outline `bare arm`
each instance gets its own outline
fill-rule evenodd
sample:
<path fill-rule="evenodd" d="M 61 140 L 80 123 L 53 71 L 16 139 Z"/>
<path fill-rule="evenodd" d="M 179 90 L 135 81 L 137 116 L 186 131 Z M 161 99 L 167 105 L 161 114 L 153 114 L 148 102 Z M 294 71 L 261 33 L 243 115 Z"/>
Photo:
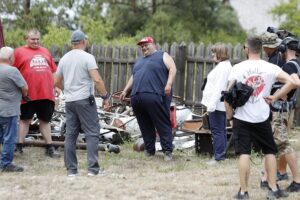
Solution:
<path fill-rule="evenodd" d="M 288 94 L 291 90 L 297 87 L 294 80 L 293 80 L 292 76 L 291 76 L 285 72 L 282 72 L 278 74 L 277 79 L 280 82 L 285 84 L 280 88 L 282 89 L 277 90 L 275 94 L 273 95 L 271 95 L 265 98 L 268 103 L 272 103 Z"/>
<path fill-rule="evenodd" d="M 176 75 L 176 71 L 177 71 L 175 63 L 173 59 L 169 54 L 165 52 L 163 56 L 163 59 L 164 63 L 169 71 L 169 73 L 167 83 L 165 87 L 165 95 L 170 95 L 171 90 L 173 81 L 174 81 Z"/>
<path fill-rule="evenodd" d="M 133 76 L 131 76 L 125 87 L 120 96 L 120 99 L 123 100 L 124 100 L 128 92 L 132 87 L 133 81 Z"/>
<path fill-rule="evenodd" d="M 19 89 L 21 89 L 22 96 L 24 97 L 28 95 L 28 85 L 27 84 Z"/>
<path fill-rule="evenodd" d="M 234 112 L 233 111 L 232 106 L 230 106 L 228 102 L 227 103 L 225 99 L 224 101 L 225 108 L 226 112 L 226 115 L 227 119 L 231 120 L 233 116 Z M 235 80 L 232 80 L 228 82 L 226 91 L 230 91 L 229 90 L 233 84 L 234 84 Z"/>
<path fill-rule="evenodd" d="M 91 69 L 93 70 L 89 70 L 89 73 L 92 79 L 95 84 L 96 89 L 100 95 L 101 97 L 102 95 L 103 100 L 103 104 L 102 105 L 104 109 L 108 108 L 109 106 L 109 98 L 103 98 L 104 97 L 108 96 L 109 94 L 106 89 L 105 86 L 104 82 L 101 77 L 97 69 Z"/>
<path fill-rule="evenodd" d="M 61 90 L 65 89 L 64 88 L 63 83 L 63 76 L 59 75 L 56 74 L 54 78 L 54 86 L 60 89 Z"/>

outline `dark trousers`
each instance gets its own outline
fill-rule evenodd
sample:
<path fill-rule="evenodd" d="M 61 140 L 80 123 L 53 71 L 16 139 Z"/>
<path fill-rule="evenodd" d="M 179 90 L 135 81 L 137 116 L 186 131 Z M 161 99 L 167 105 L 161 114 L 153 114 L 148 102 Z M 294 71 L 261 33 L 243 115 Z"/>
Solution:
<path fill-rule="evenodd" d="M 170 117 L 170 97 L 165 97 L 157 94 L 149 93 L 139 93 L 131 96 L 131 104 L 139 125 L 145 145 L 145 150 L 154 155 L 155 151 L 156 131 L 158 132 L 163 152 L 167 151 L 172 152 L 172 143 L 173 139 L 172 132 Z"/>
<path fill-rule="evenodd" d="M 209 113 L 209 120 L 210 128 L 212 135 L 213 139 L 214 157 L 216 161 L 225 159 L 224 154 L 225 156 L 225 151 L 227 142 L 226 127 L 226 112 L 216 110 L 216 111 Z"/>

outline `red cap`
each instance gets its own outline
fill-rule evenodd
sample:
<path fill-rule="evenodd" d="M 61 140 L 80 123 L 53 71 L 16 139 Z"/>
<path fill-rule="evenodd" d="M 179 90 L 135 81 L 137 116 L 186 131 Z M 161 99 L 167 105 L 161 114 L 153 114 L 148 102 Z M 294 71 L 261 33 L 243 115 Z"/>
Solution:
<path fill-rule="evenodd" d="M 154 43 L 154 41 L 152 37 L 145 37 L 141 39 L 137 44 L 138 45 L 140 45 L 146 43 Z"/>

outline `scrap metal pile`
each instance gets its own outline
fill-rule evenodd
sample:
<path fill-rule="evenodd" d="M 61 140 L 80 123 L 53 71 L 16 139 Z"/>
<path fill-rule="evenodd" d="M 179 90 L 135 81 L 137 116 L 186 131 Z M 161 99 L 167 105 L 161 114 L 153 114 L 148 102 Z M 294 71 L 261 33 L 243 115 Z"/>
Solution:
<path fill-rule="evenodd" d="M 120 149 L 117 145 L 122 144 L 126 141 L 133 141 L 135 150 L 139 151 L 143 150 L 143 142 L 141 138 L 141 133 L 135 116 L 130 105 L 130 99 L 126 97 L 125 101 L 119 101 L 119 92 L 112 94 L 111 103 L 111 107 L 105 111 L 101 108 L 102 102 L 101 98 L 96 97 L 96 102 L 98 110 L 99 122 L 101 126 L 101 129 L 99 133 L 100 139 L 99 143 L 100 143 L 99 150 L 108 150 L 117 153 Z M 201 128 L 201 116 L 193 114 L 191 110 L 183 105 L 176 105 L 177 103 L 172 102 L 171 111 L 171 118 L 173 115 L 173 131 L 174 139 L 173 144 L 175 149 L 182 149 L 194 147 L 195 143 L 194 134 L 191 133 L 195 128 L 188 125 L 192 123 L 196 125 L 196 129 Z M 61 146 L 63 145 L 64 138 L 66 131 L 65 100 L 62 94 L 56 99 L 56 105 L 51 124 L 52 139 L 56 145 Z M 38 130 L 38 119 L 33 119 L 31 124 L 29 133 L 25 140 L 29 143 L 34 142 L 42 138 Z M 85 140 L 85 134 L 81 131 L 77 143 L 84 146 Z M 159 139 L 157 136 L 156 149 L 161 150 Z M 114 149 L 118 147 L 118 150 Z"/>

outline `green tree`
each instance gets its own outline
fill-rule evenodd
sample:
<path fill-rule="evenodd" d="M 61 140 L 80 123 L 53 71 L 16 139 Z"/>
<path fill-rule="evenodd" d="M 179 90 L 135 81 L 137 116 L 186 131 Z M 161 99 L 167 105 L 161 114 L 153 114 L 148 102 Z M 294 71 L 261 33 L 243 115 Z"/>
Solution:
<path fill-rule="evenodd" d="M 280 28 L 289 30 L 291 32 L 299 36 L 300 36 L 300 4 L 299 0 L 290 0 L 288 1 L 283 1 L 271 11 L 274 15 L 276 17 L 280 19 L 284 19 L 280 25 Z"/>

